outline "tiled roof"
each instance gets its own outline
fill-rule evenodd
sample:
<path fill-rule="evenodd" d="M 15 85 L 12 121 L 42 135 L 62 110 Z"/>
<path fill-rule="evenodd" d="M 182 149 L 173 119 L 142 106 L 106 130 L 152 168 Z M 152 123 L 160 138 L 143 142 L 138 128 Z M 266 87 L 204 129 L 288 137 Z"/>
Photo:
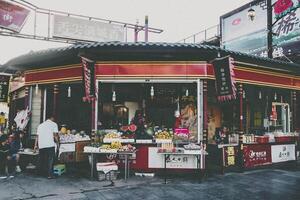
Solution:
<path fill-rule="evenodd" d="M 137 49 L 142 52 L 149 49 L 162 53 L 166 50 L 174 50 L 177 54 L 186 51 L 193 53 L 194 55 L 194 59 L 198 59 L 195 56 L 199 52 L 198 60 L 208 60 L 220 54 L 222 56 L 230 55 L 240 62 L 247 62 L 256 65 L 267 65 L 275 68 L 278 67 L 290 67 L 295 68 L 298 72 L 299 65 L 278 60 L 260 57 L 239 52 L 227 50 L 214 46 L 196 44 L 174 43 L 155 43 L 151 42 L 147 43 L 143 42 L 130 43 L 120 42 L 97 42 L 93 43 L 83 43 L 57 48 L 52 48 L 44 50 L 32 52 L 12 59 L 2 66 L 4 68 L 14 70 L 25 70 L 39 66 L 43 67 L 44 65 L 51 66 L 60 66 L 60 63 L 65 64 L 74 62 L 78 62 L 78 54 L 83 51 L 88 51 L 92 50 L 93 52 L 102 51 L 118 50 L 118 53 L 122 52 L 123 53 L 130 52 L 130 49 Z M 200 52 L 205 52 L 205 56 L 200 54 Z M 116 51 L 112 51 L 112 55 Z M 185 60 L 189 60 L 188 56 Z M 156 59 L 152 57 L 151 59 Z M 147 57 L 145 57 L 146 61 Z"/>

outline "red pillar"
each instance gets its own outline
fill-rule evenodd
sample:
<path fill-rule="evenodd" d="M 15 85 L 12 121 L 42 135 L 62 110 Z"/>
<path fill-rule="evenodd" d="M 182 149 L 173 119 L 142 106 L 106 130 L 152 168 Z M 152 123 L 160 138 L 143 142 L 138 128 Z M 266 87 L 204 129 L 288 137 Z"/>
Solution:
<path fill-rule="evenodd" d="M 92 112 L 91 113 L 91 121 L 92 119 L 91 124 L 91 131 L 95 130 L 95 124 L 96 126 L 95 121 L 95 119 L 96 115 L 95 117 L 96 102 L 96 98 L 92 98 L 91 103 Z"/>
<path fill-rule="evenodd" d="M 207 80 L 204 80 L 203 83 L 203 115 L 204 113 L 203 120 L 204 118 L 203 123 L 204 123 L 203 126 L 203 143 L 206 144 L 208 143 L 208 85 Z"/>
<path fill-rule="evenodd" d="M 54 84 L 54 88 L 53 93 L 54 91 L 53 96 L 53 116 L 57 121 L 57 107 L 58 99 L 59 89 L 58 84 Z"/>

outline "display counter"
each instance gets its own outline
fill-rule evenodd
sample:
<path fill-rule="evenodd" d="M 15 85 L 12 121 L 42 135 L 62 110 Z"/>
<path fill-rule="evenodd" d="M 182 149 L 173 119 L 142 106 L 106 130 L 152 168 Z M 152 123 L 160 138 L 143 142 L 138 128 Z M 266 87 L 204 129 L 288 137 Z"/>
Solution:
<path fill-rule="evenodd" d="M 296 146 L 295 142 L 274 142 L 272 143 L 266 143 L 262 144 L 258 143 L 246 144 L 243 145 L 243 151 L 244 167 L 247 168 L 252 168 L 254 167 L 268 165 L 290 161 L 295 161 L 296 159 Z"/>

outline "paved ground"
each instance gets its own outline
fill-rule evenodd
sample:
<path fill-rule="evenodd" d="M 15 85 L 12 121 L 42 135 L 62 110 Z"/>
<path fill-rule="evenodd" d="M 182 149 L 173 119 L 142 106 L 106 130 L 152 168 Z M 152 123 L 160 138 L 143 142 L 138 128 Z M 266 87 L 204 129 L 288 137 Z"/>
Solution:
<path fill-rule="evenodd" d="M 151 178 L 133 177 L 126 183 L 122 180 L 116 181 L 115 187 L 105 187 L 109 182 L 90 181 L 85 178 L 63 176 L 53 180 L 49 180 L 30 174 L 21 174 L 12 179 L 4 180 L 0 180 L 0 200 L 23 199 L 40 199 L 44 200 L 61 199 L 61 200 L 70 199 L 86 200 L 89 199 L 141 199 L 145 200 L 168 199 L 176 200 L 195 199 L 203 199 L 207 200 L 214 199 L 243 200 L 247 199 L 270 200 L 300 200 L 300 170 L 291 170 L 266 169 L 262 170 L 258 170 L 241 173 L 228 173 L 225 175 L 217 175 L 207 178 L 200 183 L 194 179 L 178 178 L 171 179 L 165 186 L 163 178 Z"/>

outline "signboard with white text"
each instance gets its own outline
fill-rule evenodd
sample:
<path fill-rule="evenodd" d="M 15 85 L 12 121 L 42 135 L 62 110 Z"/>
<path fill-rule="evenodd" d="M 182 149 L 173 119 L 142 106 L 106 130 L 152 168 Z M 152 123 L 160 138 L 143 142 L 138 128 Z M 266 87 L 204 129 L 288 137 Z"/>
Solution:
<path fill-rule="evenodd" d="M 167 155 L 166 160 L 166 168 L 177 169 L 197 169 L 197 160 L 196 156 L 192 155 Z M 148 167 L 151 168 L 164 168 L 164 155 L 157 152 L 159 148 L 155 147 L 149 147 L 148 150 Z"/>
<path fill-rule="evenodd" d="M 73 39 L 91 41 L 103 42 L 112 41 L 124 41 L 124 27 L 120 25 L 105 23 L 98 21 L 94 21 L 65 16 L 58 15 L 54 15 L 54 20 L 53 37 Z"/>
<path fill-rule="evenodd" d="M 288 144 L 286 145 L 273 145 L 271 146 L 272 158 L 272 163 L 277 163 L 282 162 L 291 161 L 296 159 L 295 154 L 295 144 Z"/>
<path fill-rule="evenodd" d="M 222 37 L 221 45 L 226 49 L 243 52 L 265 57 L 267 56 L 267 13 L 266 0 L 258 0 L 244 6 L 228 14 L 221 16 L 220 20 L 221 26 L 221 39 Z M 289 12 L 273 26 L 273 43 L 274 49 L 273 56 L 276 57 L 300 52 L 300 9 L 295 9 Z M 255 9 L 255 17 L 252 21 L 248 18 L 247 13 L 250 8 Z M 295 6 L 300 2 L 297 0 L 292 0 Z M 276 15 L 273 11 L 273 23 L 276 19 Z M 271 1 L 275 4 L 275 0 Z"/>

